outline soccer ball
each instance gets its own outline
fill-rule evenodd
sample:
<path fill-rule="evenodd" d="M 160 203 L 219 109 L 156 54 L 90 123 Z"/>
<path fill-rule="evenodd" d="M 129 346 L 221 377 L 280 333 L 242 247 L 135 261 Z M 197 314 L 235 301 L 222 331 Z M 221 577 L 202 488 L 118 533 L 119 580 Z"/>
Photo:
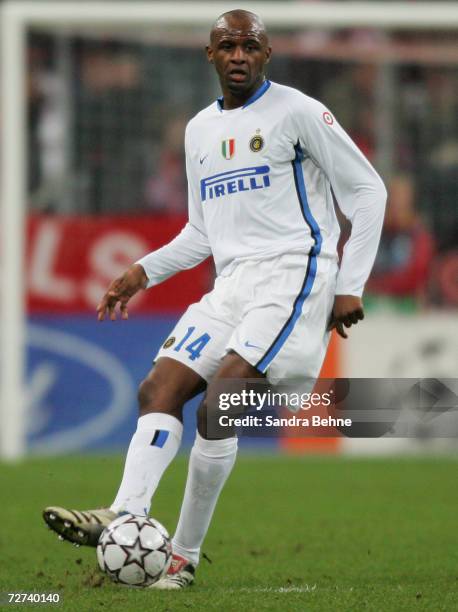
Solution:
<path fill-rule="evenodd" d="M 148 517 L 144 517 L 126 514 L 114 520 L 102 533 L 97 546 L 97 558 L 100 568 L 114 581 L 130 586 L 145 587 L 155 583 L 167 572 L 172 556 L 171 542 L 166 529 L 157 521 Z"/>

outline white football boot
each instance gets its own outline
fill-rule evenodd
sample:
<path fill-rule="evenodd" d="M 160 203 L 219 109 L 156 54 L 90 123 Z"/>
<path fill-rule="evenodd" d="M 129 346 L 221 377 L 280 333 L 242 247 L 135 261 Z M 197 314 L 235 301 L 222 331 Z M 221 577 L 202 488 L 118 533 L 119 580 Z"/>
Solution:
<path fill-rule="evenodd" d="M 188 560 L 176 554 L 173 554 L 171 563 L 166 575 L 160 580 L 149 587 L 161 590 L 176 590 L 188 587 L 193 583 L 196 566 Z"/>

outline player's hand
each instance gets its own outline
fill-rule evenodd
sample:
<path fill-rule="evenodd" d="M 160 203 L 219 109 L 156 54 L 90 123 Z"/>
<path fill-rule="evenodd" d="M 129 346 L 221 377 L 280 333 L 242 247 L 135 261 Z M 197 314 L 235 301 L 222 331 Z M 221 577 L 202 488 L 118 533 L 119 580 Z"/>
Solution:
<path fill-rule="evenodd" d="M 357 324 L 359 320 L 364 320 L 364 314 L 362 302 L 360 297 L 348 295 L 336 295 L 330 321 L 328 325 L 328 330 L 336 329 L 337 332 L 343 339 L 348 337 L 343 327 L 349 328 L 353 325 Z"/>
<path fill-rule="evenodd" d="M 147 283 L 147 276 L 142 266 L 138 264 L 134 264 L 120 277 L 114 280 L 110 285 L 96 309 L 98 321 L 103 321 L 107 312 L 111 320 L 116 320 L 116 307 L 119 302 L 120 307 L 121 319 L 128 319 L 128 313 L 127 304 L 131 297 L 137 293 L 141 289 L 145 288 Z"/>

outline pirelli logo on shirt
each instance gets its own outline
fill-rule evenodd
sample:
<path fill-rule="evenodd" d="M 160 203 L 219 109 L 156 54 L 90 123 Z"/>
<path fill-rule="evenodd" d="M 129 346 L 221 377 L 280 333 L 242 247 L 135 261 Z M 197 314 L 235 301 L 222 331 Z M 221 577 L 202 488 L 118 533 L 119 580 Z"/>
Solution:
<path fill-rule="evenodd" d="M 270 167 L 266 165 L 244 168 L 225 172 L 201 179 L 200 184 L 202 202 L 242 192 L 252 191 L 270 187 Z"/>

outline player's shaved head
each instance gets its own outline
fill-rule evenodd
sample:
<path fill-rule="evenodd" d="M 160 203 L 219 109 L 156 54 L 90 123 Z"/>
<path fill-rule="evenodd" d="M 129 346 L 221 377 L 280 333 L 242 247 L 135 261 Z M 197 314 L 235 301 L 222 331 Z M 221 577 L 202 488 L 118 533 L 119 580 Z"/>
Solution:
<path fill-rule="evenodd" d="M 246 10 L 240 9 L 235 9 L 224 13 L 217 18 L 212 27 L 210 34 L 210 42 L 213 43 L 219 34 L 227 33 L 240 34 L 255 34 L 266 44 L 268 44 L 268 35 L 264 24 L 261 18 L 256 14 Z"/>
<path fill-rule="evenodd" d="M 265 26 L 260 17 L 253 13 L 242 9 L 236 9 L 222 14 L 216 20 L 211 31 L 209 44 L 206 48 L 208 61 L 214 65 L 218 75 L 223 93 L 225 109 L 233 108 L 240 106 L 261 86 L 265 78 L 265 67 L 270 59 L 271 52 Z"/>

